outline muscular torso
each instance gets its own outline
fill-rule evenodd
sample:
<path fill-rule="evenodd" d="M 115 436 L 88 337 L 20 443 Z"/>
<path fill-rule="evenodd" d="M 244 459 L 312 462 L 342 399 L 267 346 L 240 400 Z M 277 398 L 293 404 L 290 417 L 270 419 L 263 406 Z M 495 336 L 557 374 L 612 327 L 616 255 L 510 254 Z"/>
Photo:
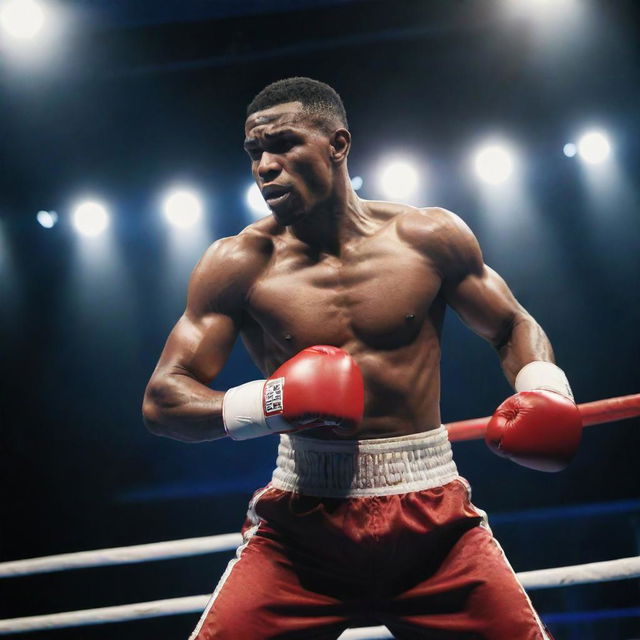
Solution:
<path fill-rule="evenodd" d="M 367 206 L 371 221 L 366 231 L 342 244 L 338 255 L 312 252 L 307 245 L 271 222 L 262 223 L 261 229 L 270 239 L 268 260 L 248 291 L 241 323 L 241 335 L 256 363 L 265 374 L 270 374 L 283 362 L 307 346 L 325 344 L 341 347 L 350 353 L 361 368 L 365 382 L 365 419 L 359 431 L 351 437 L 358 439 L 402 435 L 434 428 L 440 424 L 439 403 L 440 386 L 439 379 L 440 339 L 445 303 L 440 291 L 441 277 L 436 259 L 414 243 L 406 220 L 413 210 L 398 205 L 368 202 Z M 318 428 L 299 434 L 319 438 L 337 438 L 333 430 Z"/>

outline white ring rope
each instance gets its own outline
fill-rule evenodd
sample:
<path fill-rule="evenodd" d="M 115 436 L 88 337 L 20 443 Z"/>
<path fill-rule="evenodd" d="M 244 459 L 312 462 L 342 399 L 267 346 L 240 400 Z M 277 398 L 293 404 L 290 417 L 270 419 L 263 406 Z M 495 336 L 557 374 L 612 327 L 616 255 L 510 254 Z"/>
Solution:
<path fill-rule="evenodd" d="M 21 576 L 82 568 L 128 564 L 178 558 L 230 550 L 234 550 L 243 542 L 240 532 L 218 535 L 137 545 L 55 555 L 0 563 L 0 578 Z"/>
<path fill-rule="evenodd" d="M 40 630 L 48 630 L 114 622 L 120 622 L 178 614 L 195 613 L 202 613 L 211 596 L 203 595 L 162 600 L 60 613 L 0 620 L 0 635 Z"/>
<path fill-rule="evenodd" d="M 0 635 L 31 631 L 116 622 L 178 614 L 201 613 L 209 599 L 210 595 L 202 595 L 77 611 L 45 615 L 0 620 Z M 640 556 L 609 561 L 523 572 L 516 574 L 524 587 L 530 590 L 640 577 Z M 349 630 L 341 636 L 341 640 L 354 640 L 368 638 L 391 638 L 383 626 L 370 628 Z"/>
<path fill-rule="evenodd" d="M 640 577 L 640 556 L 577 565 L 521 572 L 517 574 L 520 581 L 526 589 L 531 590 L 611 581 L 629 579 Z"/>

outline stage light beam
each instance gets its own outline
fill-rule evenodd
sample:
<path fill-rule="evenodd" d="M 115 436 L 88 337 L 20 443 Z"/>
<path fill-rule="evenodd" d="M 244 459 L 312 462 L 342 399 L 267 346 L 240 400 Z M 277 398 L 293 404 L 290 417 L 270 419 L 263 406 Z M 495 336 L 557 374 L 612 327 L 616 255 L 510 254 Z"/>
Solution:
<path fill-rule="evenodd" d="M 579 140 L 577 146 L 578 153 L 581 159 L 588 164 L 599 164 L 605 161 L 609 157 L 611 150 L 610 143 L 607 136 L 602 131 L 591 131 L 584 134 Z"/>
<path fill-rule="evenodd" d="M 203 207 L 201 199 L 195 191 L 187 189 L 180 188 L 171 190 L 165 197 L 162 205 L 162 209 L 166 220 L 174 227 L 182 229 L 186 229 L 194 226 L 202 218 Z"/>
<path fill-rule="evenodd" d="M 417 190 L 419 179 L 418 173 L 414 166 L 408 162 L 403 160 L 396 160 L 384 166 L 380 173 L 380 186 L 386 197 L 393 198 L 404 199 L 414 194 Z"/>
<path fill-rule="evenodd" d="M 54 211 L 50 211 L 42 210 L 37 213 L 36 218 L 39 224 L 43 227 L 47 229 L 51 229 L 56 224 L 58 220 L 58 214 Z"/>
<path fill-rule="evenodd" d="M 9 36 L 17 40 L 33 40 L 41 31 L 45 21 L 45 14 L 40 4 L 32 0 L 9 0 L 4 2 L 0 10 L 0 24 L 4 32 Z"/>
<path fill-rule="evenodd" d="M 494 144 L 482 147 L 474 154 L 473 164 L 476 175 L 479 179 L 488 184 L 496 185 L 506 182 L 511 176 L 513 172 L 513 160 L 512 153 L 503 145 Z"/>
<path fill-rule="evenodd" d="M 89 237 L 94 237 L 99 235 L 106 230 L 109 225 L 109 214 L 106 208 L 102 203 L 95 201 L 86 201 L 79 204 L 74 208 L 72 216 L 75 229 L 82 235 Z"/>
<path fill-rule="evenodd" d="M 256 183 L 252 183 L 246 192 L 245 199 L 246 203 L 254 217 L 256 219 L 269 215 L 272 212 L 264 199 L 260 190 Z"/>

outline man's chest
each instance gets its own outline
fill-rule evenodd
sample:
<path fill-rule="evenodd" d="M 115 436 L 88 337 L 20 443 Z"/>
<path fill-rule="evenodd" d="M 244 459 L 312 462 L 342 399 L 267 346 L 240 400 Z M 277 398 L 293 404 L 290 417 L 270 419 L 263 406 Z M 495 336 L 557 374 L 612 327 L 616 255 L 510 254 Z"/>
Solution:
<path fill-rule="evenodd" d="M 440 287 L 440 278 L 430 261 L 403 243 L 377 242 L 364 242 L 341 259 L 329 255 L 315 260 L 287 251 L 275 256 L 272 264 L 253 286 L 249 301 L 249 312 L 268 335 L 277 342 L 294 340 L 302 344 L 344 344 L 354 339 L 380 348 L 392 348 L 413 340 L 423 325 Z"/>

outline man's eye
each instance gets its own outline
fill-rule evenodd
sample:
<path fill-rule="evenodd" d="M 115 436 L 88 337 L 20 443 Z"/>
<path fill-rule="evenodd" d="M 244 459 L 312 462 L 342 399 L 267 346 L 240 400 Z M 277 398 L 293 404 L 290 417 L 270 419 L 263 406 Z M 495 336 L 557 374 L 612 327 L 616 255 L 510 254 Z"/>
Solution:
<path fill-rule="evenodd" d="M 285 153 L 290 150 L 293 145 L 291 141 L 282 139 L 284 140 L 277 140 L 272 143 L 269 147 L 269 151 L 276 154 Z"/>
<path fill-rule="evenodd" d="M 248 153 L 252 161 L 256 161 L 260 160 L 260 159 L 262 152 L 261 150 L 249 150 Z"/>

